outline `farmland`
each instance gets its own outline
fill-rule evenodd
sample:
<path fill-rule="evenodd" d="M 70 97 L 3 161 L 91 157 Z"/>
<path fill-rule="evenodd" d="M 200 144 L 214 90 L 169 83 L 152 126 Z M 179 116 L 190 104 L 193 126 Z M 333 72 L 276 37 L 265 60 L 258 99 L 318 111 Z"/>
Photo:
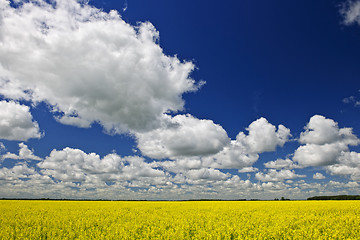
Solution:
<path fill-rule="evenodd" d="M 0 204 L 0 239 L 7 239 L 360 239 L 360 201 L 190 201 L 186 202 L 116 201 L 37 201 L 15 200 L 2 200 Z"/>

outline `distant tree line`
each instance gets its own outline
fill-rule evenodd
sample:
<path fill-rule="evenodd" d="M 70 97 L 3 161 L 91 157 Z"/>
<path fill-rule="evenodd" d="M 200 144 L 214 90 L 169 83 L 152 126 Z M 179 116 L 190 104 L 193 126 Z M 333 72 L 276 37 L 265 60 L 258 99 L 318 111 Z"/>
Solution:
<path fill-rule="evenodd" d="M 360 195 L 339 195 L 335 196 L 316 196 L 308 198 L 307 200 L 360 200 Z"/>
<path fill-rule="evenodd" d="M 290 199 L 282 197 L 280 199 L 276 198 L 275 197 L 274 201 L 289 201 Z"/>

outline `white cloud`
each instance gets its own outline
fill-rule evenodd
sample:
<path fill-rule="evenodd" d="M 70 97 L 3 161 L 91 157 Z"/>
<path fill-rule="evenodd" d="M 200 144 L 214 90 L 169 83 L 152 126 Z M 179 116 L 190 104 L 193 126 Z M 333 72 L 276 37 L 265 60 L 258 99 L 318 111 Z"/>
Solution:
<path fill-rule="evenodd" d="M 225 147 L 222 151 L 216 154 L 209 156 L 177 157 L 170 161 L 160 161 L 155 164 L 162 167 L 167 170 L 176 173 L 182 173 L 188 170 L 197 169 L 195 170 L 202 169 L 210 168 L 219 169 L 238 169 L 239 172 L 253 172 L 256 168 L 251 167 L 259 158 L 258 154 L 248 154 L 245 149 L 240 146 L 236 146 L 233 140 L 230 146 Z"/>
<path fill-rule="evenodd" d="M 239 169 L 251 167 L 258 159 L 259 155 L 256 153 L 249 152 L 249 149 L 240 142 L 234 140 L 221 151 L 214 155 L 202 158 L 203 165 L 210 167 L 224 169 Z"/>
<path fill-rule="evenodd" d="M 305 132 L 302 132 L 300 136 L 300 143 L 307 144 L 316 144 L 318 145 L 329 144 L 340 141 L 346 144 L 357 145 L 359 142 L 355 135 L 352 134 L 352 128 L 343 128 L 339 129 L 338 123 L 331 119 L 328 119 L 322 116 L 318 115 L 313 115 L 315 116 L 311 117 L 309 122 L 305 128 Z"/>
<path fill-rule="evenodd" d="M 281 168 L 288 169 L 298 168 L 298 167 L 292 160 L 288 159 L 282 160 L 284 159 L 278 159 L 274 161 L 271 161 L 264 163 L 264 165 L 266 168 L 283 169 Z"/>
<path fill-rule="evenodd" d="M 360 140 L 352 132 L 352 128 L 339 128 L 337 122 L 319 115 L 314 115 L 306 126 L 305 131 L 300 134 L 299 142 L 303 144 L 296 149 L 292 159 L 285 159 L 287 160 L 278 159 L 275 161 L 271 161 L 264 164 L 265 168 L 282 169 L 286 169 L 312 167 L 317 167 L 322 166 L 328 172 L 333 175 L 341 175 L 348 176 L 354 181 L 360 181 L 360 153 L 350 151 L 348 146 L 356 146 L 360 144 Z M 313 175 L 313 179 L 321 179 L 325 178 L 322 174 L 317 173 Z M 258 177 L 263 178 L 267 176 L 259 174 Z"/>
<path fill-rule="evenodd" d="M 28 178 L 34 175 L 37 175 L 36 171 L 32 168 L 30 168 L 24 163 L 22 163 L 15 166 L 11 168 L 0 168 L 0 180 L 13 181 L 22 178 Z"/>
<path fill-rule="evenodd" d="M 282 146 L 287 141 L 291 131 L 280 124 L 278 130 L 264 118 L 259 119 L 250 124 L 248 129 L 249 133 L 248 135 L 242 132 L 239 133 L 236 139 L 229 141 L 225 131 L 219 126 L 208 120 L 199 120 L 187 115 L 185 116 L 179 115 L 171 119 L 174 126 L 156 130 L 152 132 L 139 135 L 139 145 L 142 152 L 148 156 L 155 158 L 169 158 L 175 161 L 169 161 L 159 162 L 158 164 L 168 170 L 174 172 L 184 172 L 190 169 L 204 169 L 208 168 L 221 169 L 238 169 L 239 172 L 253 172 L 258 170 L 251 166 L 257 161 L 261 152 L 275 150 L 278 145 Z M 271 137 L 265 137 L 268 132 Z M 178 120 L 175 123 L 174 119 Z"/>
<path fill-rule="evenodd" d="M 259 171 L 259 169 L 254 167 L 245 167 L 243 168 L 238 170 L 239 173 L 246 173 L 255 172 Z"/>
<path fill-rule="evenodd" d="M 155 129 L 155 130 L 143 133 L 137 133 L 136 135 L 138 143 L 138 147 L 144 155 L 157 159 L 170 158 L 185 156 L 198 156 L 214 154 L 222 150 L 230 141 L 225 130 L 219 125 L 215 124 L 210 120 L 201 120 L 189 115 L 178 115 L 174 117 L 166 116 L 167 123 L 161 128 Z"/>
<path fill-rule="evenodd" d="M 15 160 L 19 159 L 30 160 L 34 160 L 39 161 L 43 159 L 33 154 L 33 150 L 30 150 L 27 145 L 23 143 L 19 143 L 19 153 L 18 155 L 11 153 L 7 153 L 2 156 L 2 159 L 15 159 Z"/>
<path fill-rule="evenodd" d="M 123 158 L 114 153 L 106 155 L 102 159 L 98 154 L 92 153 L 88 154 L 79 149 L 66 148 L 59 151 L 54 149 L 46 159 L 38 164 L 38 166 L 43 169 L 41 173 L 51 176 L 56 179 L 66 182 L 100 182 L 135 179 L 145 177 L 163 177 L 165 172 L 153 168 L 151 164 L 145 162 L 143 158 L 135 156 L 131 157 L 125 157 Z"/>
<path fill-rule="evenodd" d="M 360 181 L 360 153 L 354 152 L 343 152 L 339 158 L 338 159 L 337 163 L 326 168 L 331 174 L 336 175 L 349 175 L 352 180 L 356 181 Z"/>
<path fill-rule="evenodd" d="M 299 141 L 305 145 L 299 147 L 294 153 L 293 160 L 301 166 L 323 166 L 335 164 L 343 152 L 347 152 L 349 149 L 349 145 L 354 146 L 358 145 L 360 142 L 358 138 L 353 134 L 351 128 L 339 128 L 336 122 L 319 115 L 314 115 L 305 128 L 305 132 L 301 133 Z"/>
<path fill-rule="evenodd" d="M 179 158 L 175 160 L 169 161 L 160 161 L 156 162 L 156 166 L 161 167 L 168 171 L 175 173 L 182 173 L 188 170 L 195 169 L 200 169 L 204 168 L 201 158 L 197 157 L 186 157 L 184 158 Z"/>
<path fill-rule="evenodd" d="M 348 149 L 347 145 L 339 143 L 335 143 L 331 144 L 318 145 L 314 144 L 307 144 L 299 147 L 295 152 L 293 159 L 296 162 L 301 166 L 305 167 L 310 166 L 323 166 L 330 165 L 336 163 L 336 162 L 342 151 L 346 151 Z"/>
<path fill-rule="evenodd" d="M 116 154 L 109 154 L 101 158 L 98 154 L 92 153 L 88 154 L 78 149 L 65 148 L 59 151 L 54 149 L 47 158 L 38 163 L 36 167 L 30 167 L 25 163 L 21 163 L 11 168 L 0 167 L 0 195 L 4 197 L 42 197 L 59 198 L 122 199 L 185 199 L 208 198 L 237 199 L 245 198 L 272 199 L 282 196 L 293 199 L 300 199 L 316 195 L 330 195 L 336 193 L 358 193 L 359 184 L 353 181 L 345 183 L 331 181 L 326 184 L 309 183 L 304 180 L 293 180 L 300 177 L 305 177 L 290 170 L 277 171 L 272 169 L 267 172 L 257 174 L 256 178 L 262 182 L 255 183 L 249 180 L 241 180 L 239 176 L 223 172 L 218 169 L 201 167 L 191 162 L 183 162 L 183 170 L 176 172 L 159 165 L 162 161 L 148 163 L 142 157 L 121 157 Z"/>
<path fill-rule="evenodd" d="M 8 101 L 0 101 L 0 138 L 2 139 L 11 140 L 26 141 L 31 138 L 40 138 L 42 135 L 39 130 L 38 122 L 32 120 L 32 116 L 30 112 L 30 107 L 11 101 L 7 102 Z"/>
<path fill-rule="evenodd" d="M 85 3 L 81 4 L 74 0 L 56 0 L 52 5 L 43 0 L 25 1 L 17 8 L 11 7 L 8 1 L 1 0 L 0 51 L 0 93 L 8 98 L 29 100 L 35 103 L 44 101 L 52 106 L 59 122 L 82 127 L 89 127 L 92 122 L 98 122 L 103 125 L 106 131 L 113 133 L 120 133 L 126 131 L 147 131 L 158 127 L 165 112 L 183 110 L 184 102 L 182 98 L 183 93 L 197 90 L 198 86 L 189 76 L 195 66 L 190 62 L 182 62 L 178 58 L 165 55 L 158 44 L 159 34 L 151 23 L 147 22 L 132 26 L 123 21 L 116 11 L 106 13 Z"/>
<path fill-rule="evenodd" d="M 221 180 L 225 180 L 229 178 L 230 176 L 230 174 L 226 174 L 216 169 L 208 168 L 204 168 L 202 169 L 196 169 L 188 170 L 188 171 L 184 173 L 184 175 L 192 180 L 210 180 L 214 181 Z"/>
<path fill-rule="evenodd" d="M 121 195 L 125 200 L 130 197 L 137 198 L 144 196 L 156 196 L 169 199 L 171 195 L 181 199 L 185 193 L 191 193 L 195 196 L 213 197 L 220 193 L 233 194 L 237 196 L 236 189 L 242 188 L 244 192 L 272 190 L 280 191 L 282 185 L 263 186 L 246 181 L 240 180 L 238 176 L 222 172 L 220 168 L 237 168 L 239 172 L 253 172 L 259 170 L 251 165 L 260 157 L 249 144 L 245 144 L 247 135 L 239 133 L 246 138 L 240 138 L 231 142 L 226 133 L 221 127 L 208 120 L 200 120 L 188 115 L 180 115 L 173 117 L 168 116 L 169 120 L 176 120 L 160 130 L 170 131 L 162 137 L 170 136 L 175 142 L 167 141 L 165 146 L 173 151 L 170 155 L 175 155 L 173 148 L 180 152 L 192 153 L 188 156 L 178 156 L 171 160 L 147 162 L 144 158 L 136 156 L 128 157 L 121 157 L 114 153 L 101 157 L 95 153 L 86 153 L 79 149 L 65 148 L 61 150 L 54 150 L 44 159 L 38 159 L 24 143 L 19 144 L 20 149 L 18 155 L 9 153 L 5 156 L 17 159 L 35 159 L 40 161 L 32 173 L 18 175 L 27 177 L 25 181 L 13 174 L 13 170 L 4 169 L 3 179 L 0 183 L 3 189 L 9 189 L 10 182 L 15 183 L 17 187 L 15 191 L 20 191 L 20 187 L 36 189 L 36 191 L 62 197 L 85 197 L 104 196 L 105 192 L 107 197 L 117 198 Z M 203 144 L 210 145 L 209 149 L 213 149 L 217 146 L 226 145 L 223 149 L 212 155 L 204 155 L 208 150 L 202 152 L 198 150 L 208 148 Z M 83 194 L 88 189 L 94 189 L 91 196 Z M 191 144 L 186 143 L 186 137 L 190 137 Z M 221 144 L 216 143 L 213 136 L 218 139 Z M 138 188 L 137 194 L 130 189 Z M 171 133 L 172 126 L 178 130 Z M 215 145 L 208 141 L 215 141 Z M 113 191 L 118 191 L 116 196 Z M 191 150 L 195 146 L 196 151 Z M 130 195 L 122 195 L 127 192 Z M 180 143 L 175 141 L 181 139 Z M 27 193 L 32 196 L 32 192 Z M 251 135 L 253 130 L 248 133 Z"/>
<path fill-rule="evenodd" d="M 243 133 L 239 133 L 237 137 L 237 141 L 241 142 L 249 148 L 251 152 L 255 153 L 270 152 L 275 150 L 277 146 L 283 146 L 288 140 L 291 135 L 290 130 L 282 125 L 279 125 L 277 129 L 274 125 L 270 124 L 266 119 L 262 117 L 251 123 L 247 129 L 245 129 L 249 132 L 248 136 Z"/>
<path fill-rule="evenodd" d="M 353 24 L 355 23 L 360 24 L 360 1 L 350 1 L 348 0 L 342 4 L 342 8 L 340 9 L 340 13 L 341 13 L 344 19 L 343 22 L 347 25 Z"/>
<path fill-rule="evenodd" d="M 311 117 L 309 123 L 305 126 L 305 131 L 300 134 L 299 142 L 305 145 L 303 145 L 298 147 L 293 155 L 292 159 L 279 159 L 265 163 L 264 164 L 265 168 L 280 169 L 287 169 L 311 167 L 323 167 L 329 173 L 333 175 L 338 175 L 349 176 L 352 181 L 360 181 L 360 153 L 350 151 L 348 146 L 356 146 L 360 144 L 360 140 L 353 133 L 351 128 L 339 128 L 337 122 L 319 115 L 316 115 Z M 257 173 L 258 179 L 270 180 L 277 177 L 271 176 L 271 174 L 275 175 L 274 169 L 270 174 Z M 325 177 L 320 173 L 315 173 L 313 176 L 314 179 L 324 179 Z"/>
<path fill-rule="evenodd" d="M 55 117 L 55 120 L 65 125 L 69 125 L 78 127 L 83 128 L 87 128 L 91 127 L 91 122 L 85 119 L 80 118 L 72 116 L 65 116 L 67 115 L 60 117 Z"/>
<path fill-rule="evenodd" d="M 288 140 L 291 135 L 290 130 L 280 124 L 277 129 L 264 118 L 260 118 L 250 124 L 247 129 L 248 135 L 243 132 L 241 132 L 237 135 L 236 140 L 232 140 L 228 146 L 218 153 L 212 156 L 206 157 L 203 158 L 204 165 L 216 168 L 235 168 L 242 169 L 244 168 L 249 169 L 258 159 L 260 153 L 274 151 L 277 146 L 283 146 Z"/>
<path fill-rule="evenodd" d="M 319 179 L 317 180 L 325 179 L 325 176 L 321 173 L 318 172 L 313 175 L 313 179 Z"/>
<path fill-rule="evenodd" d="M 257 179 L 264 182 L 276 182 L 283 181 L 287 179 L 302 178 L 307 176 L 304 175 L 300 175 L 296 174 L 294 170 L 290 170 L 286 169 L 287 170 L 282 170 L 278 171 L 274 169 L 269 169 L 267 173 L 265 173 L 259 172 L 255 174 L 256 179 Z"/>
<path fill-rule="evenodd" d="M 327 185 L 328 187 L 333 188 L 358 188 L 359 186 L 359 184 L 355 182 L 350 182 L 346 183 L 330 180 L 328 184 Z"/>

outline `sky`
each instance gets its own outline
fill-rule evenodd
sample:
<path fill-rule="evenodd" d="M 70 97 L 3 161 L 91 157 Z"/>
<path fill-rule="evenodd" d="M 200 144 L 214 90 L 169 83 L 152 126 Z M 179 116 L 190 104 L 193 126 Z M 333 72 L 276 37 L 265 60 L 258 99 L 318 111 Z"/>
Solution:
<path fill-rule="evenodd" d="M 65 0 L 0 0 L 0 198 L 46 198 L 140 200 L 231 199 L 271 199 L 278 198 L 303 199 L 318 195 L 360 194 L 360 67 L 360 1 L 320 0 L 289 1 L 285 0 L 198 1 L 138 0 L 93 0 L 87 1 Z"/>

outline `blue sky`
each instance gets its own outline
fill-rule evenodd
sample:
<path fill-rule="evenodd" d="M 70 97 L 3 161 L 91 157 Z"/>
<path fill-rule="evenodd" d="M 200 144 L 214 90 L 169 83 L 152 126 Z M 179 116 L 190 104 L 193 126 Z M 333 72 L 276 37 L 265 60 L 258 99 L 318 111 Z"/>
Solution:
<path fill-rule="evenodd" d="M 139 0 L 78 2 L 73 0 L 42 1 L 12 1 L 0 0 L 0 140 L 1 144 L 0 177 L 0 197 L 141 199 L 248 198 L 270 199 L 284 197 L 301 200 L 313 195 L 359 194 L 360 170 L 360 125 L 359 118 L 360 104 L 359 69 L 360 43 L 360 1 L 220 1 L 168 1 L 164 0 L 144 1 Z"/>

